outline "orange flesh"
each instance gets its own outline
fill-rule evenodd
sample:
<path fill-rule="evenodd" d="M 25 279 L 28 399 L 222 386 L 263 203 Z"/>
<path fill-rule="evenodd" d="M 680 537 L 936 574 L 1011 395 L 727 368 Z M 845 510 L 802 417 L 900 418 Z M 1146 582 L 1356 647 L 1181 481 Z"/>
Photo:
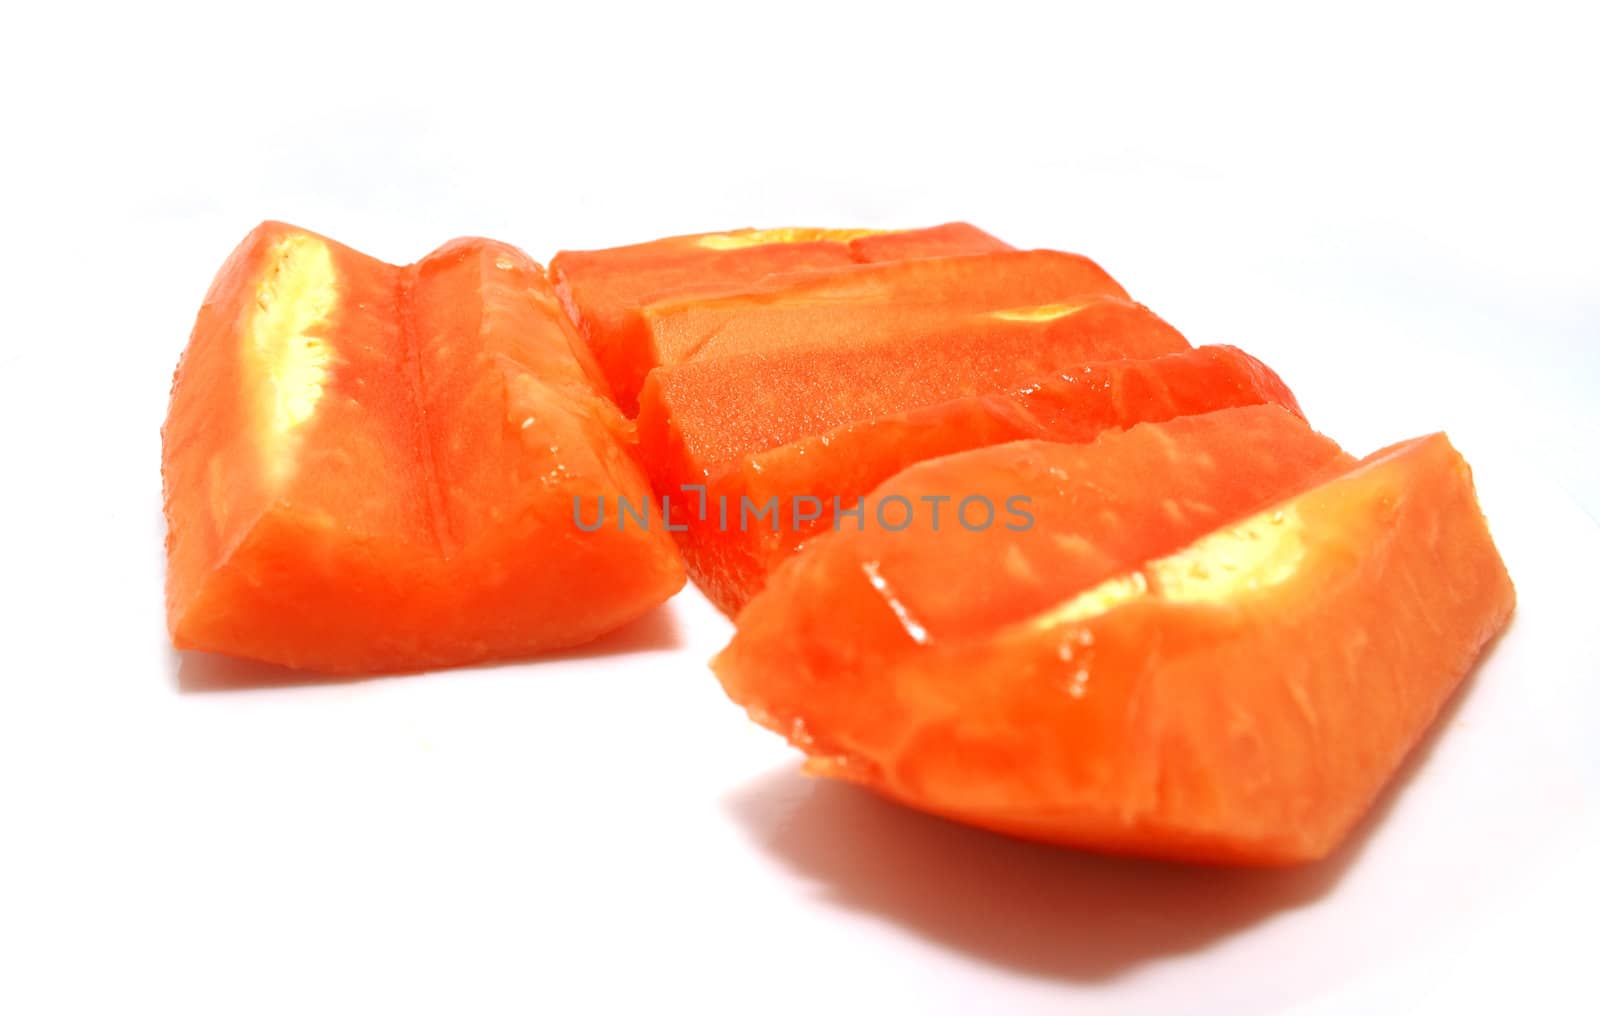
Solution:
<path fill-rule="evenodd" d="M 1126 300 L 1128 294 L 1095 263 L 1081 256 L 1053 251 L 1007 251 L 995 253 L 881 263 L 830 271 L 770 277 L 758 286 L 721 298 L 692 297 L 654 303 L 642 310 L 650 344 L 640 352 L 648 369 L 695 359 L 749 352 L 822 347 L 847 348 L 871 342 L 886 331 L 901 334 L 947 322 L 952 315 L 1059 304 L 1064 308 L 1102 296 Z"/>
<path fill-rule="evenodd" d="M 1156 356 L 1189 348 L 1180 333 L 1141 306 L 1110 298 L 1087 302 L 1076 312 L 1046 319 L 980 314 L 963 315 L 935 324 L 886 329 L 858 347 L 825 349 L 775 349 L 692 361 L 653 371 L 642 394 L 638 422 L 641 450 L 653 478 L 671 491 L 679 482 L 698 482 L 734 458 L 830 431 L 843 425 L 966 396 L 1011 390 L 1088 361 Z"/>
<path fill-rule="evenodd" d="M 646 498 L 649 489 L 626 451 L 632 430 L 598 390 L 596 370 L 536 264 L 515 248 L 485 240 L 454 241 L 412 267 L 393 267 L 291 226 L 267 222 L 243 242 L 213 284 L 177 374 L 164 437 L 163 469 L 169 532 L 168 617 L 174 644 L 338 673 L 411 669 L 525 654 L 586 641 L 661 602 L 683 583 L 681 565 L 664 533 L 636 531 L 576 534 L 571 498 Z"/>
<path fill-rule="evenodd" d="M 865 263 L 998 252 L 1012 249 L 1010 245 L 968 223 L 956 222 L 921 229 L 874 232 L 852 239 L 849 244 L 853 260 Z"/>
<path fill-rule="evenodd" d="M 884 231 L 810 229 L 736 230 L 718 234 L 696 234 L 601 250 L 557 253 L 549 269 L 566 310 L 593 350 L 620 405 L 631 415 L 640 386 L 653 363 L 643 357 L 650 338 L 639 309 L 654 302 L 687 297 L 706 298 L 742 291 L 773 274 L 837 269 L 857 263 L 981 253 L 1010 249 L 1005 243 L 966 223 L 954 223 L 923 229 Z"/>
<path fill-rule="evenodd" d="M 835 503 L 846 510 L 885 479 L 916 462 L 971 449 L 1028 438 L 1085 443 L 1107 430 L 1238 406 L 1275 405 L 1299 414 L 1290 390 L 1267 367 L 1233 347 L 1204 347 L 1149 359 L 1076 364 L 1010 390 L 963 397 L 898 413 L 860 420 L 774 448 L 757 451 L 714 466 L 706 479 L 708 505 L 761 505 L 776 497 L 775 521 L 723 527 L 717 513 L 700 520 L 696 497 L 675 498 L 675 519 L 688 528 L 680 537 L 690 575 L 714 603 L 733 616 L 780 565 L 809 539 L 835 526 Z M 801 494 L 818 500 L 796 503 Z M 839 525 L 855 524 L 841 514 Z"/>
<path fill-rule="evenodd" d="M 1076 448 L 1026 442 L 958 455 L 906 470 L 878 493 L 950 486 L 1032 491 L 1037 524 L 1009 549 L 1005 536 L 847 533 L 826 536 L 780 571 L 741 616 L 740 632 L 714 665 L 730 697 L 810 754 L 813 771 L 860 782 L 913 806 L 1000 831 L 1064 844 L 1181 859 L 1258 864 L 1294 863 L 1323 857 L 1345 837 L 1511 612 L 1515 595 L 1476 503 L 1468 467 L 1441 434 L 1396 446 L 1353 467 L 1342 456 L 1312 455 L 1247 492 L 1271 457 L 1306 439 L 1266 433 L 1265 409 L 1212 413 L 1213 432 L 1201 441 L 1202 417 L 1144 426 Z"/>
<path fill-rule="evenodd" d="M 168 538 L 167 615 L 174 644 L 332 672 L 398 671 L 517 656 L 582 643 L 637 616 L 682 587 L 685 566 L 655 514 L 647 527 L 617 524 L 617 502 L 658 505 L 631 452 L 636 440 L 658 492 L 671 494 L 690 575 L 740 628 L 713 666 L 731 699 L 807 753 L 810 772 L 860 783 L 908 805 L 1008 834 L 1093 849 L 1208 862 L 1287 865 L 1324 857 L 1347 836 L 1514 608 L 1514 591 L 1476 503 L 1469 467 L 1441 434 L 1398 445 L 1358 463 L 1306 426 L 1291 393 L 1266 366 L 1230 346 L 1194 349 L 1086 258 L 1015 249 L 963 222 L 916 230 L 742 229 L 556 257 L 550 276 L 518 249 L 479 238 L 453 241 L 412 266 L 390 266 L 304 230 L 266 222 L 242 242 L 212 283 L 176 377 L 162 447 Z M 687 483 L 705 483 L 712 515 L 695 518 Z M 577 523 L 603 501 L 612 516 L 594 533 Z M 740 499 L 777 510 L 741 525 Z M 809 519 L 793 516 L 797 494 L 816 499 Z"/>

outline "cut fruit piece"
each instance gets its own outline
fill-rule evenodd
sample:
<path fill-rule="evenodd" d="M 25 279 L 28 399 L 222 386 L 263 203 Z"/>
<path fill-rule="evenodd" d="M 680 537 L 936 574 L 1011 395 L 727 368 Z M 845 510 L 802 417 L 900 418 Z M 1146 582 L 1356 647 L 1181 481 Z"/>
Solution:
<path fill-rule="evenodd" d="M 982 253 L 1011 249 L 1003 242 L 964 222 L 919 229 L 891 230 L 793 228 L 750 229 L 672 237 L 634 245 L 590 251 L 563 251 L 551 261 L 550 273 L 567 312 L 580 329 L 604 369 L 613 394 L 629 414 L 646 371 L 636 352 L 648 343 L 640 308 L 654 302 L 687 296 L 716 296 L 740 291 L 775 273 L 792 273 L 844 267 L 857 263 Z"/>
<path fill-rule="evenodd" d="M 1289 864 L 1324 857 L 1347 835 L 1512 611 L 1515 594 L 1478 507 L 1466 463 L 1441 434 L 1398 445 L 1351 468 L 1287 424 L 1271 439 L 1265 410 L 1257 408 L 1138 427 L 1086 446 L 1006 445 L 938 460 L 904 471 L 874 496 L 960 490 L 1030 493 L 1034 525 L 1025 532 L 843 532 L 823 537 L 781 570 L 741 616 L 739 632 L 714 665 L 730 697 L 809 754 L 811 771 L 861 783 L 912 806 L 998 831 L 1062 844 L 1169 858 L 1251 864 Z"/>
<path fill-rule="evenodd" d="M 759 448 L 718 461 L 693 457 L 684 439 L 661 441 L 649 400 L 640 419 L 642 444 L 661 493 L 673 493 L 692 483 L 705 485 L 703 517 L 699 492 L 673 496 L 673 515 L 691 576 L 713 602 L 732 616 L 759 590 L 773 570 L 810 538 L 849 521 L 838 509 L 849 509 L 878 484 L 913 463 L 961 451 L 1028 438 L 1065 442 L 1086 442 L 1106 430 L 1240 406 L 1277 405 L 1299 414 L 1291 391 L 1266 366 L 1233 347 L 1203 347 L 1146 359 L 1077 364 L 1034 373 L 1010 388 L 962 396 L 914 408 L 859 419 L 770 448 Z M 774 512 L 742 526 L 741 506 L 773 503 Z M 730 521 L 724 525 L 722 506 L 729 505 Z"/>
<path fill-rule="evenodd" d="M 167 613 L 173 644 L 331 672 L 397 671 L 521 655 L 585 642 L 639 615 L 682 586 L 682 566 L 664 533 L 636 530 L 577 533 L 573 498 L 649 500 L 647 482 L 630 457 L 631 428 L 599 390 L 598 373 L 536 264 L 514 247 L 478 239 L 454 241 L 413 266 L 396 268 L 292 226 L 267 222 L 250 234 L 225 264 L 208 294 L 176 375 L 162 444 L 168 538 Z"/>
<path fill-rule="evenodd" d="M 698 358 L 802 348 L 851 347 L 874 341 L 886 333 L 901 335 L 947 323 L 953 315 L 1012 310 L 1019 317 L 1043 320 L 1070 313 L 1083 303 L 1102 296 L 1125 300 L 1128 294 L 1096 264 L 1083 256 L 1054 251 L 1035 250 L 899 261 L 800 274 L 776 275 L 739 293 L 713 298 L 693 296 L 652 303 L 641 312 L 648 329 L 647 344 L 633 352 L 640 381 L 650 369 Z"/>
<path fill-rule="evenodd" d="M 1104 298 L 1085 302 L 1072 313 L 1045 318 L 1014 312 L 953 315 L 940 322 L 881 330 L 868 341 L 843 348 L 778 349 L 691 361 L 653 371 L 642 394 L 638 422 L 641 450 L 653 479 L 671 491 L 680 482 L 699 482 L 731 459 L 822 433 L 853 422 L 965 396 L 1010 390 L 1088 361 L 1148 357 L 1189 348 L 1182 335 L 1147 309 L 1123 300 Z"/>
<path fill-rule="evenodd" d="M 1014 249 L 1010 245 L 966 222 L 954 222 L 928 228 L 868 232 L 851 240 L 849 244 L 853 260 L 864 263 L 989 253 Z"/>
<path fill-rule="evenodd" d="M 844 673 L 869 656 L 891 657 L 919 644 L 966 637 L 1030 617 L 1148 558 L 1173 552 L 1197 537 L 1287 496 L 1326 472 L 1348 466 L 1352 460 L 1288 409 L 1264 405 L 1229 409 L 1102 433 L 1089 443 L 1067 444 L 1025 440 L 935 458 L 905 469 L 871 491 L 864 515 L 874 525 L 848 525 L 818 537 L 771 576 L 767 588 L 740 613 L 741 640 L 754 645 L 765 624 L 780 625 L 820 671 Z M 898 530 L 877 523 L 877 505 L 913 505 L 911 524 Z M 994 506 L 995 520 L 976 530 L 960 524 L 954 509 L 970 497 L 969 521 L 977 525 L 985 503 Z"/>

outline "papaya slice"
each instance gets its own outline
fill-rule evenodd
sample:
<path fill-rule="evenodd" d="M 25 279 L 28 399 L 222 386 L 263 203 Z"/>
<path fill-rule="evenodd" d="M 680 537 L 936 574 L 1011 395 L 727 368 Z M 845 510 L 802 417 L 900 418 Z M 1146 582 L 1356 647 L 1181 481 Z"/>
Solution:
<path fill-rule="evenodd" d="M 981 253 L 1010 249 L 1005 243 L 967 223 L 950 223 L 922 229 L 894 230 L 797 228 L 747 229 L 671 237 L 639 244 L 589 251 L 561 251 L 552 260 L 549 271 L 565 308 L 592 348 L 619 403 L 631 416 L 637 393 L 649 366 L 639 360 L 639 351 L 649 343 L 640 308 L 655 302 L 688 296 L 714 296 L 740 291 L 775 273 L 800 273 L 870 262 Z"/>
<path fill-rule="evenodd" d="M 1029 311 L 965 314 L 936 323 L 883 331 L 854 347 L 765 350 L 691 361 L 653 371 L 641 395 L 638 424 L 641 453 L 653 478 L 672 489 L 680 482 L 705 479 L 719 465 L 739 456 L 830 431 L 844 424 L 969 395 L 1005 391 L 1087 361 L 1149 357 L 1190 348 L 1183 336 L 1147 309 L 1123 300 L 1102 297 L 1051 316 L 1031 316 Z"/>
<path fill-rule="evenodd" d="M 763 586 L 771 572 L 815 535 L 851 524 L 851 513 L 877 485 L 917 461 L 1026 438 L 1072 443 L 1090 441 L 1103 431 L 1239 406 L 1276 405 L 1298 415 L 1299 407 L 1288 387 L 1265 365 L 1232 346 L 1189 349 L 1148 359 L 1071 364 L 1005 390 L 970 395 L 841 424 L 831 430 L 737 456 L 707 468 L 698 488 L 669 500 L 690 576 L 719 609 L 732 616 Z M 657 485 L 658 491 L 683 491 L 692 481 Z"/>
<path fill-rule="evenodd" d="M 1469 468 L 1442 434 L 1405 442 L 1354 464 L 1282 410 L 1252 407 L 1140 426 L 1077 447 L 1019 441 L 915 465 L 879 488 L 874 497 L 960 491 L 1032 495 L 1026 529 L 845 531 L 824 536 L 778 572 L 740 617 L 739 632 L 713 665 L 730 697 L 809 754 L 811 772 L 852 781 L 929 812 L 1021 837 L 1114 852 L 1213 862 L 1272 865 L 1313 861 L 1335 849 L 1366 810 L 1513 609 L 1514 591 L 1477 504 Z"/>
<path fill-rule="evenodd" d="M 691 296 L 655 302 L 641 311 L 648 331 L 646 344 L 635 351 L 640 376 L 658 366 L 737 353 L 852 346 L 870 342 L 888 332 L 900 334 L 941 325 L 953 316 L 997 310 L 1044 319 L 1070 313 L 1081 304 L 1101 296 L 1127 300 L 1127 293 L 1100 266 L 1080 255 L 1042 249 L 896 261 L 826 271 L 774 275 L 740 292 L 718 297 Z"/>
<path fill-rule="evenodd" d="M 606 398 L 595 366 L 536 264 L 514 247 L 479 238 L 451 242 L 413 266 L 391 266 L 305 230 L 269 221 L 250 233 L 221 269 L 206 298 L 176 374 L 163 439 L 163 476 L 168 535 L 167 617 L 174 645 L 330 672 L 355 673 L 415 669 L 527 654 L 584 642 L 643 613 L 682 586 L 683 570 L 669 538 L 659 531 L 606 531 L 571 540 L 574 498 L 647 498 L 647 481 L 630 456 L 631 428 Z"/>
<path fill-rule="evenodd" d="M 853 260 L 860 263 L 867 263 L 988 253 L 1013 249 L 1010 245 L 966 222 L 953 222 L 921 229 L 868 231 L 850 240 L 849 244 Z"/>

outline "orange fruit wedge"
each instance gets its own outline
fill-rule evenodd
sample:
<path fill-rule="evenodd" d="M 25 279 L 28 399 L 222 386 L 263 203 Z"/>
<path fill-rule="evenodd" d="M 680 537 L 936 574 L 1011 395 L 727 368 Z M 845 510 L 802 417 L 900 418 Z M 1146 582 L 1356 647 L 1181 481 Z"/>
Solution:
<path fill-rule="evenodd" d="M 878 341 L 886 334 L 903 335 L 947 325 L 953 316 L 983 312 L 1008 312 L 1022 319 L 1049 320 L 1097 297 L 1127 298 L 1127 293 L 1100 266 L 1080 255 L 1038 249 L 899 261 L 807 273 L 771 276 L 746 290 L 721 297 L 690 296 L 651 304 L 642 311 L 649 343 L 637 351 L 640 370 L 729 354 L 826 347 L 852 348 Z"/>
<path fill-rule="evenodd" d="M 565 307 L 592 348 L 619 403 L 631 414 L 644 376 L 655 361 L 644 359 L 650 340 L 640 309 L 654 302 L 689 297 L 712 297 L 745 290 L 776 273 L 802 273 L 873 262 L 982 253 L 1010 249 L 1005 243 L 967 223 L 950 223 L 929 228 L 896 230 L 792 228 L 746 229 L 671 237 L 643 243 L 590 251 L 562 251 L 551 260 L 550 273 Z"/>
<path fill-rule="evenodd" d="M 1324 857 L 1350 832 L 1513 609 L 1514 591 L 1477 504 L 1467 464 L 1441 434 L 1397 445 L 1356 464 L 1285 411 L 1259 406 L 1142 425 L 1078 446 L 1020 442 L 935 459 L 907 469 L 878 488 L 869 500 L 945 495 L 1026 498 L 1027 526 L 930 529 L 925 512 L 899 533 L 873 527 L 823 535 L 776 572 L 739 618 L 739 632 L 713 665 L 731 698 L 807 753 L 815 773 L 851 780 L 923 810 L 1022 837 L 1116 852 L 1229 863 L 1288 864 Z"/>
<path fill-rule="evenodd" d="M 174 645 L 330 672 L 408 670 L 525 654 L 583 643 L 645 612 L 681 587 L 684 572 L 670 539 L 659 529 L 606 530 L 573 540 L 573 499 L 649 499 L 647 481 L 630 456 L 631 428 L 602 392 L 598 372 L 537 265 L 516 248 L 480 238 L 451 242 L 411 267 L 391 266 L 302 229 L 267 222 L 249 235 L 224 265 L 208 293 L 176 375 L 162 441 L 168 542 L 167 618 Z"/>

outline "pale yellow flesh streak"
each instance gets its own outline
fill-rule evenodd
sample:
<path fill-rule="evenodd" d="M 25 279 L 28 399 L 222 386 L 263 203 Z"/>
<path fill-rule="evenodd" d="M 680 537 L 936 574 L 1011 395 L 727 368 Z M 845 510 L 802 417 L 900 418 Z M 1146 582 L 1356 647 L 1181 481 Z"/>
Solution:
<path fill-rule="evenodd" d="M 257 287 L 255 304 L 243 337 L 246 362 L 253 366 L 259 385 L 263 422 L 259 436 L 270 477 L 280 481 L 293 470 L 295 451 L 294 433 L 314 415 L 330 376 L 335 356 L 325 336 L 313 333 L 330 318 L 338 301 L 338 279 L 331 252 L 322 240 L 305 234 L 291 234 L 278 241 L 269 254 L 269 265 Z"/>
<path fill-rule="evenodd" d="M 1029 307 L 1015 308 L 991 312 L 990 316 L 996 319 L 1008 321 L 1039 322 L 1060 319 L 1079 312 L 1084 308 L 1083 304 L 1056 303 Z"/>
<path fill-rule="evenodd" d="M 1119 575 L 1086 590 L 1033 619 L 1033 626 L 1042 629 L 1086 621 L 1133 601 L 1152 597 L 1167 603 L 1221 605 L 1252 592 L 1277 586 L 1293 577 L 1306 553 L 1302 522 L 1292 508 L 1276 508 L 1203 536 L 1178 552 L 1149 562 L 1137 570 Z"/>
<path fill-rule="evenodd" d="M 812 242 L 826 242 L 847 243 L 851 240 L 892 231 L 868 229 L 778 228 L 745 230 L 719 234 L 711 234 L 697 238 L 697 245 L 710 250 L 734 250 L 767 245 Z"/>

